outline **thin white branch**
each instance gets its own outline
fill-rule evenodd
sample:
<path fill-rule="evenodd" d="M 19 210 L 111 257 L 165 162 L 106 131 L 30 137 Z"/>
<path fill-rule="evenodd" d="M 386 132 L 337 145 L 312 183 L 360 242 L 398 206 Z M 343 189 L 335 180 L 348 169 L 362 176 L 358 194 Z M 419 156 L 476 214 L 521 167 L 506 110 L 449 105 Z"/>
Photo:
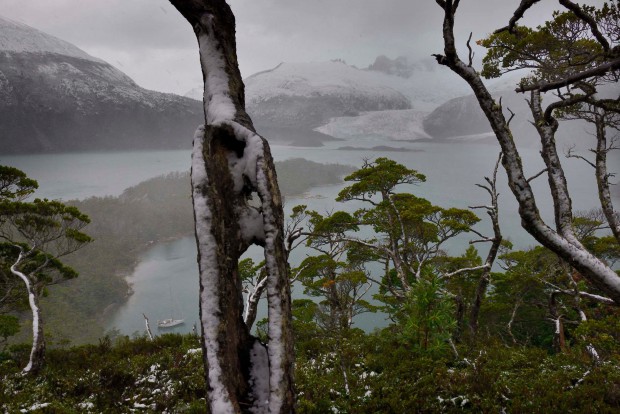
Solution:
<path fill-rule="evenodd" d="M 150 340 L 153 341 L 153 336 L 150 326 L 149 320 L 145 314 L 143 312 L 143 316 L 145 320 L 145 326 L 147 334 Z"/>
<path fill-rule="evenodd" d="M 481 270 L 489 268 L 490 266 L 489 264 L 485 264 L 483 265 L 466 268 L 462 268 L 450 273 L 444 274 L 443 273 L 443 277 L 451 277 L 459 274 L 465 272 Z"/>
<path fill-rule="evenodd" d="M 530 182 L 534 180 L 540 176 L 548 171 L 547 167 L 535 175 L 527 179 L 527 182 Z"/>

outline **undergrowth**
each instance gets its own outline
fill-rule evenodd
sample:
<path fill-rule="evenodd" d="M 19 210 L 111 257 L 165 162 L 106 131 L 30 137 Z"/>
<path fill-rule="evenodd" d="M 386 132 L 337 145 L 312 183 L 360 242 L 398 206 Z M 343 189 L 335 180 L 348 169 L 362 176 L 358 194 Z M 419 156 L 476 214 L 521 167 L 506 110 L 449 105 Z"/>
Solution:
<path fill-rule="evenodd" d="M 316 338 L 297 349 L 296 386 L 298 397 L 298 413 L 432 413 L 436 412 L 507 413 L 620 413 L 620 363 L 613 355 L 595 366 L 585 353 L 576 349 L 557 355 L 532 347 L 507 347 L 502 344 L 487 343 L 478 348 L 467 346 L 458 347 L 458 358 L 450 351 L 439 356 L 411 348 L 385 333 L 355 335 L 332 343 L 329 339 Z M 157 337 L 152 342 L 147 337 L 102 339 L 99 344 L 49 350 L 44 370 L 37 377 L 23 376 L 21 370 L 28 358 L 28 347 L 14 346 L 0 357 L 0 413 L 205 413 L 205 381 L 199 339 L 191 335 L 170 334 Z"/>

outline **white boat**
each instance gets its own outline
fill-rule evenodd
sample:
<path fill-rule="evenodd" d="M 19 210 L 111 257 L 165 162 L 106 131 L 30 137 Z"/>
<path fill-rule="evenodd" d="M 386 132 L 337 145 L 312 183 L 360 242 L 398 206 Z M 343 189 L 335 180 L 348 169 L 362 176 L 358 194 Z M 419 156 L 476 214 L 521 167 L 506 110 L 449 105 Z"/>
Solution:
<path fill-rule="evenodd" d="M 157 323 L 158 328 L 170 328 L 184 324 L 184 319 L 175 319 L 169 318 L 171 319 L 158 320 Z"/>
<path fill-rule="evenodd" d="M 174 316 L 174 307 L 172 291 L 171 287 L 170 286 L 170 290 L 171 312 L 171 317 L 166 319 L 160 320 L 157 321 L 157 324 L 158 328 L 162 329 L 171 328 L 184 324 L 184 319 L 175 319 Z"/>

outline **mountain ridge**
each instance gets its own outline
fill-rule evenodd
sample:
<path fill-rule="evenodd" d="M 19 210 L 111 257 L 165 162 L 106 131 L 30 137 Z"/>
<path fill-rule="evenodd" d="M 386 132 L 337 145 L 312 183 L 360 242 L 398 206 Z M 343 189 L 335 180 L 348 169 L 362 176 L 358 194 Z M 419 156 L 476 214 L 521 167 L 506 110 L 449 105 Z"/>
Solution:
<path fill-rule="evenodd" d="M 194 130 L 203 121 L 202 106 L 199 102 L 180 96 L 148 90 L 140 87 L 128 76 L 110 64 L 91 56 L 74 45 L 23 24 L 0 17 L 0 151 L 5 154 L 26 153 L 190 148 Z"/>

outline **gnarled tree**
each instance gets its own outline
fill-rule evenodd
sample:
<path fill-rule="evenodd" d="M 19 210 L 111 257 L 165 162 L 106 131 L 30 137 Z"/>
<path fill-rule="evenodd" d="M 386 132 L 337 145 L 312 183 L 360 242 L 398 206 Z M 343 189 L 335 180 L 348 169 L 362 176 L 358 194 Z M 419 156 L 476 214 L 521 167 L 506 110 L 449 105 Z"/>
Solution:
<path fill-rule="evenodd" d="M 555 219 L 555 229 L 551 228 L 541 217 L 530 181 L 525 175 L 520 156 L 501 106 L 495 101 L 472 64 L 471 47 L 468 62 L 462 61 L 457 52 L 454 31 L 455 15 L 460 4 L 460 0 L 435 0 L 444 11 L 443 27 L 444 55 L 434 55 L 439 63 L 448 67 L 468 83 L 473 91 L 494 132 L 503 152 L 502 163 L 507 173 L 509 185 L 519 205 L 519 212 L 524 229 L 543 245 L 561 257 L 599 289 L 607 294 L 616 304 L 620 305 L 620 276 L 602 260 L 587 250 L 574 234 L 572 208 L 566 180 L 556 147 L 555 136 L 558 124 L 553 115 L 554 110 L 576 103 L 592 94 L 587 91 L 583 94 L 568 97 L 558 105 L 551 104 L 543 110 L 540 97 L 542 93 L 562 87 L 576 87 L 581 82 L 597 76 L 605 76 L 620 69 L 620 48 L 609 43 L 588 11 L 569 0 L 559 1 L 578 21 L 583 21 L 590 34 L 590 40 L 600 44 L 600 53 L 595 54 L 593 59 L 584 61 L 579 65 L 569 64 L 570 71 L 553 78 L 547 77 L 544 72 L 522 84 L 518 92 L 531 92 L 530 105 L 534 116 L 536 128 L 541 140 L 541 154 L 546 166 L 546 172 L 554 205 Z M 540 0 L 523 0 L 508 25 L 497 32 L 518 36 L 519 30 L 517 24 L 525 12 Z M 526 41 L 520 47 L 529 46 Z"/>
<path fill-rule="evenodd" d="M 11 167 L 0 166 L 0 269 L 7 267 L 10 274 L 23 285 L 24 289 L 32 315 L 32 345 L 29 362 L 22 372 L 29 374 L 37 374 L 43 366 L 46 347 L 40 305 L 40 299 L 47 287 L 78 276 L 74 270 L 62 264 L 59 258 L 74 252 L 90 241 L 90 237 L 80 231 L 91 220 L 76 208 L 64 205 L 62 202 L 37 199 L 31 202 L 23 200 L 37 188 L 36 181 L 28 179 L 24 173 Z M 0 305 L 11 300 L 15 285 L 0 286 Z"/>
<path fill-rule="evenodd" d="M 255 412 L 260 413 L 289 413 L 294 411 L 293 374 L 293 348 L 291 331 L 290 291 L 284 239 L 282 202 L 268 143 L 257 134 L 245 109 L 244 85 L 237 64 L 234 15 L 225 0 L 170 0 L 192 26 L 197 37 L 204 82 L 204 103 L 205 125 L 198 128 L 194 138 L 191 179 L 200 277 L 200 309 L 203 351 L 206 374 L 209 411 L 215 413 Z M 242 283 L 238 267 L 239 256 L 252 244 L 264 246 L 267 277 L 268 323 L 269 344 L 264 345 L 251 335 L 243 319 Z"/>

